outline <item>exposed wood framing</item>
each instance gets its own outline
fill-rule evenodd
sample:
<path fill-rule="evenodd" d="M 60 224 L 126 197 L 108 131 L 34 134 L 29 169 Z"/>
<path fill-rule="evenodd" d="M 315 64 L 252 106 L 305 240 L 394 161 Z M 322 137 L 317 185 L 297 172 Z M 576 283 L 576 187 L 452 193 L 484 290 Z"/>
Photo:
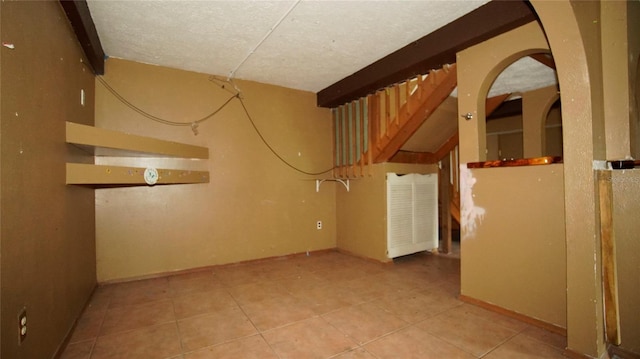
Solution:
<path fill-rule="evenodd" d="M 556 69 L 555 62 L 553 58 L 550 54 L 542 53 L 538 53 L 536 54 L 530 55 L 530 57 L 543 64 L 555 70 Z"/>
<path fill-rule="evenodd" d="M 526 1 L 491 1 L 466 15 L 345 78 L 317 93 L 317 106 L 332 108 L 373 93 L 377 90 L 420 74 L 426 73 L 430 70 L 456 61 L 456 53 L 462 50 L 537 19 L 536 15 Z"/>
<path fill-rule="evenodd" d="M 621 345 L 620 324 L 620 318 L 618 296 L 618 290 L 615 242 L 615 237 L 613 225 L 613 209 L 612 205 L 613 199 L 613 193 L 611 179 L 611 171 L 598 171 L 598 181 L 600 212 L 601 250 L 602 266 L 604 307 L 605 321 L 605 331 L 607 342 L 617 345 Z"/>
<path fill-rule="evenodd" d="M 453 151 L 459 143 L 459 133 L 457 130 L 454 135 L 453 135 L 435 152 L 433 157 L 434 159 L 434 163 L 440 161 L 452 151 Z"/>
<path fill-rule="evenodd" d="M 440 232 L 441 234 L 439 251 L 443 253 L 451 253 L 452 240 L 451 199 L 451 187 L 450 176 L 451 164 L 450 162 L 451 156 L 449 151 L 442 160 L 442 165 L 439 171 L 439 191 L 440 213 L 439 220 L 440 218 Z"/>
<path fill-rule="evenodd" d="M 426 83 L 417 90 L 406 102 L 410 106 L 415 109 L 407 116 L 407 112 L 403 110 L 399 111 L 400 115 L 395 122 L 395 126 L 387 127 L 385 135 L 377 144 L 379 151 L 375 156 L 374 162 L 379 163 L 389 161 L 393 156 L 416 131 L 433 112 L 449 95 L 457 84 L 457 73 L 455 64 L 449 67 L 445 67 L 441 70 L 433 71 L 430 72 Z"/>
<path fill-rule="evenodd" d="M 495 112 L 497 108 L 498 108 L 512 95 L 509 93 L 505 94 L 496 96 L 489 98 L 487 98 L 485 106 L 485 117 L 487 117 Z"/>
<path fill-rule="evenodd" d="M 95 75 L 100 75 L 104 74 L 104 62 L 105 54 L 102 47 L 93 21 L 87 4 L 85 0 L 59 0 L 70 22 L 78 40 Z"/>
<path fill-rule="evenodd" d="M 390 161 L 391 162 L 420 163 L 436 163 L 445 157 L 449 152 L 453 151 L 459 142 L 458 133 L 457 131 L 434 153 L 427 152 L 421 153 L 417 152 L 413 152 L 408 155 L 403 151 L 399 151 Z M 487 115 L 492 113 L 512 94 L 505 94 L 492 97 L 487 99 L 485 107 Z"/>

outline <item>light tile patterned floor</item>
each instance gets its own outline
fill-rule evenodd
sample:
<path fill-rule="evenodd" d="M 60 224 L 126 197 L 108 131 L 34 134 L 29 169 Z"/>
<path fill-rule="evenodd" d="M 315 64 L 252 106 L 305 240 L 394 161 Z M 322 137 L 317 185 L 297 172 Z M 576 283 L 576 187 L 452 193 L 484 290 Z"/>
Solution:
<path fill-rule="evenodd" d="M 62 357 L 66 359 L 138 358 L 147 359 L 264 358 L 561 358 L 566 338 L 457 300 L 460 260 L 454 256 L 441 256 L 424 253 L 401 258 L 393 264 L 378 264 L 335 252 L 220 267 L 200 272 L 99 287 L 78 324 Z"/>

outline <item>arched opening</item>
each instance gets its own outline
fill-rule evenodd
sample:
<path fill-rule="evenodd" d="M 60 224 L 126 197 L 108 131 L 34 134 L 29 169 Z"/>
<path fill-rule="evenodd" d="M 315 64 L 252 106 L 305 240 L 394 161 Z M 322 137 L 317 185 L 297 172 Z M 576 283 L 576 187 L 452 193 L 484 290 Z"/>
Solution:
<path fill-rule="evenodd" d="M 519 60 L 536 62 L 531 55 L 550 53 L 546 37 L 537 23 L 533 22 L 458 53 L 458 91 L 461 170 L 461 290 L 464 295 L 544 322 L 556 328 L 564 328 L 566 324 L 566 264 L 564 226 L 564 198 L 561 163 L 545 166 L 499 167 L 502 163 L 486 163 L 487 136 L 493 125 L 491 101 L 499 94 L 510 93 L 512 103 L 520 103 L 512 121 L 518 124 L 511 132 L 515 132 L 517 152 L 508 157 L 525 158 L 525 131 L 535 131 L 537 152 L 542 152 L 542 132 L 550 109 L 559 96 L 555 83 L 522 88 L 522 83 L 510 90 L 494 90 L 500 82 L 499 75 Z M 536 121 L 523 121 L 528 107 L 534 108 Z M 555 81 L 554 69 L 542 64 L 552 75 Z M 540 263 L 544 263 L 545 270 L 540 272 Z M 526 78 L 530 73 L 518 73 Z M 503 146 L 501 155 L 506 158 Z M 527 99 L 534 99 L 532 106 Z M 463 116 L 469 112 L 474 116 Z"/>
<path fill-rule="evenodd" d="M 600 358 L 605 349 L 603 330 L 601 273 L 597 259 L 599 248 L 598 237 L 599 227 L 597 221 L 595 183 L 593 166 L 594 160 L 601 160 L 604 155 L 604 136 L 597 131 L 602 131 L 601 116 L 603 104 L 591 91 L 602 87 L 602 81 L 596 76 L 600 62 L 598 51 L 586 51 L 590 48 L 597 49 L 601 40 L 596 27 L 590 25 L 595 24 L 599 18 L 601 4 L 597 2 L 584 2 L 531 0 L 531 3 L 539 18 L 555 60 L 561 92 L 563 124 L 563 172 L 565 213 L 566 273 L 566 320 L 568 351 Z M 593 65 L 593 71 L 588 70 Z"/>
<path fill-rule="evenodd" d="M 543 156 L 562 157 L 563 155 L 562 121 L 562 114 L 561 101 L 558 94 L 557 99 L 552 104 L 547 113 L 545 121 L 543 121 L 544 129 L 544 149 Z"/>
<path fill-rule="evenodd" d="M 547 53 L 538 53 L 522 57 L 511 64 L 497 76 L 488 94 L 488 100 L 502 94 L 508 95 L 507 100 L 486 116 L 487 154 L 487 160 L 497 160 L 525 158 L 547 156 L 562 156 L 561 112 L 559 110 L 559 98 L 557 86 L 557 80 L 552 56 Z"/>

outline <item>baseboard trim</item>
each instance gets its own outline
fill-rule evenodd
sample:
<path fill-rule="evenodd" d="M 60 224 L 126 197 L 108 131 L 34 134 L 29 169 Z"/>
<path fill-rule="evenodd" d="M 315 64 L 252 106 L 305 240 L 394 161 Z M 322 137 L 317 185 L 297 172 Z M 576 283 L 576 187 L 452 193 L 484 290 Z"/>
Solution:
<path fill-rule="evenodd" d="M 475 305 L 494 312 L 507 316 L 526 323 L 546 330 L 566 337 L 567 333 L 566 328 L 534 318 L 498 306 L 494 304 L 473 298 L 460 294 L 459 299 L 464 302 Z"/>
<path fill-rule="evenodd" d="M 563 353 L 564 356 L 571 359 L 593 359 L 593 357 L 583 354 L 567 348 L 566 347 Z"/>
<path fill-rule="evenodd" d="M 330 249 L 325 249 L 306 252 L 295 253 L 286 255 L 269 257 L 243 261 L 223 264 L 211 265 L 206 266 L 173 271 L 161 272 L 145 275 L 123 278 L 100 281 L 98 285 L 106 285 L 131 282 L 136 281 L 150 279 L 161 278 L 169 276 L 187 274 L 216 269 L 233 266 L 247 264 L 252 264 L 278 260 L 300 257 L 335 252 L 341 252 L 336 248 L 328 248 Z"/>
<path fill-rule="evenodd" d="M 621 358 L 628 359 L 640 359 L 640 354 L 632 352 L 628 350 L 615 345 L 609 344 L 607 350 L 611 358 L 615 355 Z"/>
<path fill-rule="evenodd" d="M 339 253 L 364 260 L 370 262 L 384 265 L 393 264 L 393 261 L 389 259 L 390 260 L 383 261 L 376 259 L 357 254 L 353 252 L 346 250 L 338 248 L 334 249 Z"/>

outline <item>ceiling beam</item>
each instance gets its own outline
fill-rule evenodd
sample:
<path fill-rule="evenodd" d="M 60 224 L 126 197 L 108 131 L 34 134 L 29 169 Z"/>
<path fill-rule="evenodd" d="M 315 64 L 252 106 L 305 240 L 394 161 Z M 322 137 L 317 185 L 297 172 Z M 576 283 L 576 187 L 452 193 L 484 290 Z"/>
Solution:
<path fill-rule="evenodd" d="M 377 90 L 420 74 L 425 74 L 431 70 L 456 61 L 456 53 L 462 50 L 532 21 L 537 20 L 537 16 L 528 3 L 524 1 L 498 1 L 494 0 L 431 33 L 324 89 L 317 93 L 317 106 L 333 108 L 371 93 Z"/>
<path fill-rule="evenodd" d="M 549 54 L 540 53 L 536 53 L 536 54 L 529 55 L 530 57 L 539 62 L 547 66 L 552 69 L 556 69 L 555 63 L 553 57 Z"/>
<path fill-rule="evenodd" d="M 495 108 L 495 110 L 486 117 L 487 121 L 499 119 L 507 117 L 518 116 L 522 116 L 522 98 L 518 98 L 511 100 L 505 101 Z M 561 103 L 559 98 L 551 105 L 550 109 L 557 109 L 561 108 Z"/>
<path fill-rule="evenodd" d="M 486 116 L 486 121 L 502 118 L 522 115 L 522 99 L 520 98 L 509 100 L 510 101 L 505 101 L 500 104 L 490 114 Z"/>
<path fill-rule="evenodd" d="M 104 75 L 104 62 L 105 54 L 101 45 L 94 22 L 93 22 L 86 0 L 59 0 L 69 20 L 94 74 L 99 75 Z"/>

